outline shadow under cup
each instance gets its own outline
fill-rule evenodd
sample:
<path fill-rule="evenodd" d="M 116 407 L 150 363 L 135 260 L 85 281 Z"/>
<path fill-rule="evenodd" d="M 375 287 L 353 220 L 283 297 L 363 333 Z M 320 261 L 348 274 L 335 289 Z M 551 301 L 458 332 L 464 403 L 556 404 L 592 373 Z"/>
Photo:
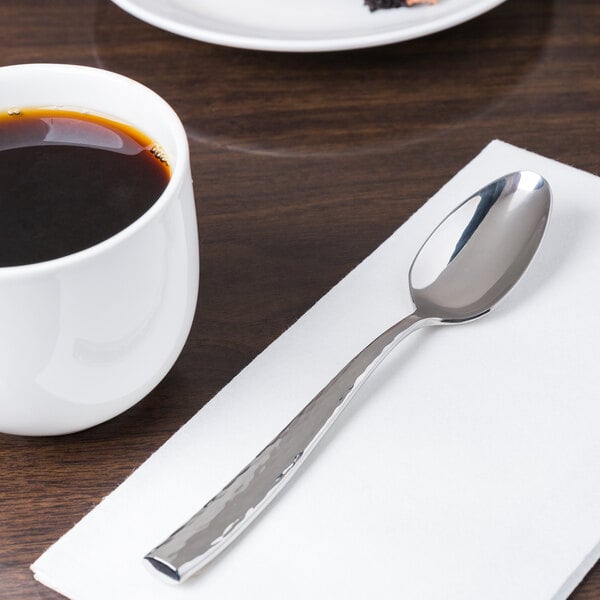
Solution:
<path fill-rule="evenodd" d="M 160 197 L 136 221 L 105 241 L 73 254 L 45 262 L 0 268 L 0 432 L 27 435 L 57 435 L 85 429 L 116 416 L 147 395 L 169 371 L 187 339 L 195 310 L 198 288 L 198 237 L 187 140 L 181 121 L 167 103 L 152 91 L 131 79 L 104 70 L 70 65 L 31 64 L 0 68 L 0 111 L 12 108 L 44 107 L 86 111 L 135 127 L 161 146 L 169 160 L 172 176 Z"/>

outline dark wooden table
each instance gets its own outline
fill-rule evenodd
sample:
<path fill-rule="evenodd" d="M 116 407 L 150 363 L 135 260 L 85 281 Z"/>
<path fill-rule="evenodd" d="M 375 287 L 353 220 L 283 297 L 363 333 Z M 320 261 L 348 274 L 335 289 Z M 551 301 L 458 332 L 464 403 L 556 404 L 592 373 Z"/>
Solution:
<path fill-rule="evenodd" d="M 253 358 L 397 228 L 417 208 L 495 137 L 600 175 L 600 3 L 596 0 L 511 0 L 467 24 L 421 39 L 380 48 L 325 54 L 277 54 L 218 47 L 178 37 L 138 21 L 106 0 L 2 0 L 0 11 L 0 65 L 33 62 L 63 62 L 96 66 L 123 73 L 153 88 L 176 109 L 188 130 L 198 206 L 202 269 L 198 312 L 187 346 L 170 374 L 145 400 L 112 421 L 79 434 L 55 438 L 24 439 L 0 434 L 0 599 L 59 598 L 33 580 L 28 565 L 124 479 Z M 577 600 L 600 600 L 600 564 L 595 568 L 572 596 Z"/>

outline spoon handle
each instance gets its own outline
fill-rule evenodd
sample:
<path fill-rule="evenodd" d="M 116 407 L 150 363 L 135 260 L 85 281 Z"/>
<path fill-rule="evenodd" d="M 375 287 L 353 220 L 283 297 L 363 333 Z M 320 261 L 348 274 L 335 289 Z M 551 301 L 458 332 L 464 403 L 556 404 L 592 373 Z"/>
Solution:
<path fill-rule="evenodd" d="M 164 575 L 172 582 L 183 581 L 208 563 L 238 536 L 266 507 L 289 481 L 302 463 L 348 403 L 354 393 L 399 341 L 428 321 L 415 313 L 406 317 L 383 333 L 351 360 L 283 430 L 275 439 L 220 492 L 187 522 L 162 543 L 144 557 L 157 573 Z"/>

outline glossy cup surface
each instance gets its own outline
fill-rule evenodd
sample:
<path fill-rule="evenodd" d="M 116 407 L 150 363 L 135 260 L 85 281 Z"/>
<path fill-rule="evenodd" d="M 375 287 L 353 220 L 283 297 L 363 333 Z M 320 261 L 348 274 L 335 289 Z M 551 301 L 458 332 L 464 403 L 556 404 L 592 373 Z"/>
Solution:
<path fill-rule="evenodd" d="M 167 103 L 152 91 L 131 79 L 103 70 L 70 65 L 31 64 L 0 68 L 0 111 L 15 107 L 51 107 L 86 110 L 130 124 L 144 132 L 164 148 L 172 168 L 172 178 L 160 198 L 135 222 L 111 238 L 78 253 L 42 263 L 0 268 L 0 432 L 29 435 L 57 435 L 87 428 L 116 416 L 146 396 L 171 369 L 187 338 L 195 310 L 198 287 L 198 236 L 187 140 L 181 121 Z"/>

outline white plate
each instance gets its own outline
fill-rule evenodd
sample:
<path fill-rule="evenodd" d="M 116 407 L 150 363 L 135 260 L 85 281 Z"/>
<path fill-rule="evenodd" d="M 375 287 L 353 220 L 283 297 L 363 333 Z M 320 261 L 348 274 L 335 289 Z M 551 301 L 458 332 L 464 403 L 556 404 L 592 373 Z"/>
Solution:
<path fill-rule="evenodd" d="M 473 18 L 501 4 L 504 0 L 438 0 L 438 4 L 376 11 L 371 13 L 361 0 L 112 0 L 120 7 L 138 18 L 158 27 L 191 38 L 212 43 L 243 48 L 276 51 L 327 51 L 376 46 L 415 38 L 446 29 Z"/>

